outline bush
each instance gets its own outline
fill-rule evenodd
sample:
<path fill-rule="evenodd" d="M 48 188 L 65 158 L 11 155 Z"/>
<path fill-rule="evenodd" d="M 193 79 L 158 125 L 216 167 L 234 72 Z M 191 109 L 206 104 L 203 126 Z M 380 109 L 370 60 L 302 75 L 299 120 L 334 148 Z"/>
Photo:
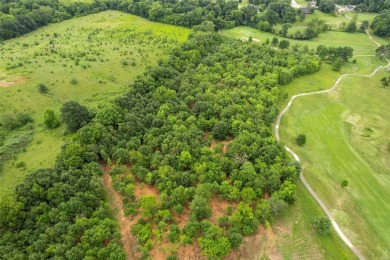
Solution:
<path fill-rule="evenodd" d="M 346 180 L 342 180 L 341 183 L 342 188 L 343 187 L 347 187 L 348 185 L 348 181 Z"/>
<path fill-rule="evenodd" d="M 314 221 L 314 226 L 319 234 L 322 235 L 326 235 L 330 233 L 331 223 L 331 221 L 326 217 L 317 217 Z"/>
<path fill-rule="evenodd" d="M 342 66 L 342 60 L 339 58 L 335 60 L 332 65 L 332 70 L 336 71 L 340 71 Z"/>
<path fill-rule="evenodd" d="M 55 114 L 53 110 L 46 110 L 44 114 L 44 123 L 48 129 L 53 129 L 59 126 L 60 125 L 60 121 L 59 120 Z"/>
<path fill-rule="evenodd" d="M 18 121 L 20 126 L 26 125 L 27 123 L 32 122 L 33 122 L 33 120 L 30 114 L 24 113 L 19 113 L 21 114 L 17 114 L 17 119 Z"/>
<path fill-rule="evenodd" d="M 37 88 L 38 92 L 44 94 L 49 92 L 49 90 L 47 86 L 45 84 L 41 83 L 39 84 L 38 84 Z"/>
<path fill-rule="evenodd" d="M 296 143 L 301 146 L 303 146 L 306 142 L 306 135 L 302 134 L 301 134 L 299 135 L 298 135 L 296 139 Z"/>
<path fill-rule="evenodd" d="M 76 78 L 72 78 L 74 79 L 71 79 L 70 83 L 73 85 L 74 85 L 78 84 L 78 80 Z"/>
<path fill-rule="evenodd" d="M 239 248 L 240 244 L 241 246 L 242 240 L 242 235 L 240 233 L 236 232 L 232 232 L 228 234 L 228 239 L 233 249 Z"/>

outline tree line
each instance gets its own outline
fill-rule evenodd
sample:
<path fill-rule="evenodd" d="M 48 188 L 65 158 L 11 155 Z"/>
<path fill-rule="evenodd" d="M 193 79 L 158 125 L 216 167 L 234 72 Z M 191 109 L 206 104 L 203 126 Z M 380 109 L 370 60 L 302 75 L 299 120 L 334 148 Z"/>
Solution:
<path fill-rule="evenodd" d="M 212 22 L 215 30 L 230 28 L 241 25 L 248 26 L 264 31 L 276 33 L 273 27 L 277 24 L 284 24 L 282 33 L 286 37 L 305 40 L 314 38 L 320 33 L 331 29 L 324 21 L 318 20 L 310 22 L 305 31 L 289 35 L 287 31 L 290 24 L 296 21 L 305 19 L 305 14 L 301 9 L 297 10 L 291 7 L 289 1 L 263 0 L 257 0 L 259 6 L 248 5 L 238 9 L 238 1 L 213 1 L 209 0 L 195 1 L 190 0 L 176 1 L 156 1 L 152 2 L 147 0 L 131 1 L 120 0 L 116 1 L 108 0 L 100 0 L 89 2 L 79 2 L 49 1 L 45 2 L 35 0 L 31 1 L 1 1 L 0 6 L 0 40 L 16 37 L 45 25 L 58 22 L 75 17 L 107 10 L 118 10 L 144 17 L 150 20 L 191 28 L 207 21 Z M 334 10 L 334 2 L 329 3 L 323 0 L 319 4 L 321 10 L 327 13 Z M 333 7 L 330 11 L 325 8 L 329 5 Z M 374 33 L 381 36 L 380 32 L 374 29 Z"/>

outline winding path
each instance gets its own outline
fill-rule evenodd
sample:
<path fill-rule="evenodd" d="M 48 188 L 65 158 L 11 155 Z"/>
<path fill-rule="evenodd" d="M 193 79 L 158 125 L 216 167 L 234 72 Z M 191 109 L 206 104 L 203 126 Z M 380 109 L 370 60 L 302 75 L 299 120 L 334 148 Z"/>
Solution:
<path fill-rule="evenodd" d="M 336 89 L 343 78 L 350 76 L 357 76 L 370 77 L 377 73 L 378 71 L 382 69 L 390 66 L 390 61 L 387 60 L 388 64 L 385 66 L 380 66 L 374 70 L 371 74 L 366 75 L 362 74 L 344 74 L 339 77 L 333 86 L 329 89 L 325 90 L 306 93 L 299 94 L 292 96 L 285 108 L 281 112 L 278 116 L 276 121 L 275 128 L 275 136 L 278 141 L 280 141 L 280 136 L 279 131 L 281 120 L 283 116 L 290 108 L 293 102 L 296 98 L 305 96 L 321 94 L 330 92 Z M 365 259 L 363 256 L 350 241 L 342 231 L 332 215 L 330 211 L 325 204 L 321 199 L 314 191 L 306 180 L 304 176 L 302 171 L 300 175 L 300 179 L 306 188 L 314 198 L 319 204 L 331 221 L 334 228 L 339 236 L 347 245 L 354 253 L 359 259 Z M 285 149 L 293 156 L 296 161 L 300 162 L 299 156 L 291 149 L 285 145 Z M 376 45 L 380 46 L 380 44 L 372 38 L 372 37 L 367 30 L 366 32 L 368 36 Z"/>

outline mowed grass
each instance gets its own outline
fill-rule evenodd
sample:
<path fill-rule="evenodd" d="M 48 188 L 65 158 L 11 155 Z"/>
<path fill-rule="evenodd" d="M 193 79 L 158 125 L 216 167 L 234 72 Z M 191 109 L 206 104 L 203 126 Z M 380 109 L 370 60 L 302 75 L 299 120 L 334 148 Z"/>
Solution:
<path fill-rule="evenodd" d="M 302 183 L 298 182 L 297 185 L 297 201 L 288 210 L 286 214 L 280 221 L 284 224 L 276 225 L 276 232 L 274 233 L 279 234 L 277 226 L 288 227 L 289 232 L 281 232 L 282 234 L 277 237 L 277 246 L 279 251 L 284 259 L 356 259 L 355 255 L 345 245 L 333 229 L 330 234 L 325 236 L 319 235 L 314 229 L 312 223 L 316 217 L 324 216 L 322 209 L 318 206 L 317 202 L 313 199 Z"/>
<path fill-rule="evenodd" d="M 290 41 L 290 45 L 300 44 L 301 45 L 307 45 L 311 49 L 316 49 L 318 45 L 322 45 L 330 47 L 348 46 L 354 48 L 354 55 L 374 55 L 377 47 L 372 41 L 369 41 L 366 34 L 357 32 L 355 33 L 347 33 L 343 32 L 329 31 L 331 32 L 322 33 L 317 37 L 311 40 L 307 41 L 289 39 L 285 39 Z M 239 39 L 246 40 L 251 36 L 256 40 L 258 40 L 260 44 L 265 42 L 267 38 L 271 41 L 273 37 L 277 37 L 280 40 L 285 38 L 277 36 L 273 34 L 265 32 L 260 31 L 250 27 L 240 26 L 234 28 L 221 31 L 221 34 Z M 381 43 L 386 43 L 386 41 L 382 39 L 376 39 Z"/>
<path fill-rule="evenodd" d="M 0 114 L 8 112 L 26 112 L 32 115 L 34 122 L 34 138 L 31 144 L 24 153 L 19 154 L 15 159 L 6 163 L 0 175 L 0 198 L 7 194 L 11 194 L 17 184 L 23 179 L 27 172 L 34 169 L 53 166 L 60 148 L 67 136 L 62 135 L 64 126 L 54 130 L 47 130 L 43 125 L 43 114 L 46 109 L 52 109 L 58 114 L 63 103 L 70 100 L 75 100 L 93 109 L 100 105 L 126 92 L 130 83 L 148 67 L 156 64 L 159 59 L 165 57 L 173 47 L 187 39 L 190 32 L 189 29 L 152 22 L 139 17 L 114 11 L 108 11 L 101 13 L 73 19 L 44 27 L 24 36 L 3 42 L 0 46 L 0 79 L 10 83 L 9 87 L 0 87 Z M 49 94 L 39 94 L 36 86 L 41 83 L 45 84 L 49 89 Z M 17 162 L 22 162 L 26 163 L 26 169 L 14 167 Z"/>
<path fill-rule="evenodd" d="M 338 90 L 327 94 L 299 98 L 295 101 L 290 110 L 282 120 L 281 127 L 281 137 L 284 142 L 299 154 L 303 163 L 305 176 L 314 189 L 325 202 L 346 234 L 367 258 L 375 259 L 389 258 L 390 231 L 390 190 L 388 189 L 390 182 L 389 170 L 390 166 L 389 155 L 390 151 L 386 148 L 390 140 L 387 134 L 390 130 L 390 118 L 386 109 L 390 95 L 390 90 L 380 87 L 379 78 L 384 76 L 384 72 L 372 78 L 358 77 L 345 78 L 340 85 Z M 301 133 L 307 134 L 307 142 L 303 148 L 295 145 L 294 138 Z M 347 188 L 342 188 L 340 184 L 342 180 L 346 180 L 350 183 Z"/>
<path fill-rule="evenodd" d="M 367 12 L 363 13 L 349 12 L 343 12 L 343 14 L 344 14 L 351 17 L 357 16 L 357 21 L 361 22 L 366 20 L 367 21 L 372 22 L 375 17 L 378 16 L 378 13 Z"/>

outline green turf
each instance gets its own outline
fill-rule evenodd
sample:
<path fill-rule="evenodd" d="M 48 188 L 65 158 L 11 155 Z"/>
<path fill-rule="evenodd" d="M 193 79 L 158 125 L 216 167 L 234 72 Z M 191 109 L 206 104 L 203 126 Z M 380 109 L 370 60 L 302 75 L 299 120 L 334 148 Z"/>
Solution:
<path fill-rule="evenodd" d="M 347 12 L 344 12 L 345 15 L 352 17 L 357 16 L 357 19 L 359 22 L 367 20 L 366 21 L 372 22 L 372 20 L 379 14 L 377 13 L 368 13 L 370 12 L 364 13 Z"/>
<path fill-rule="evenodd" d="M 297 185 L 297 201 L 288 210 L 285 216 L 281 219 L 284 226 L 290 227 L 290 232 L 279 237 L 278 236 L 277 247 L 284 259 L 356 259 L 351 250 L 345 246 L 334 230 L 328 235 L 323 236 L 318 234 L 313 228 L 312 223 L 315 217 L 324 216 L 324 214 L 322 210 L 314 200 L 300 181 Z"/>
<path fill-rule="evenodd" d="M 390 205 L 388 201 L 390 194 L 390 186 L 388 153 L 385 148 L 390 138 L 384 134 L 390 131 L 390 119 L 385 107 L 390 97 L 390 90 L 381 88 L 379 82 L 379 76 L 372 78 L 351 77 L 344 80 L 340 86 L 340 90 L 328 94 L 299 98 L 293 105 L 290 110 L 282 120 L 281 129 L 281 138 L 299 154 L 303 163 L 305 175 L 314 189 L 326 203 L 349 238 L 366 256 L 372 258 L 389 257 L 389 250 L 386 245 L 390 244 Z M 301 133 L 305 133 L 308 139 L 307 144 L 302 148 L 294 144 L 294 138 Z M 345 179 L 349 181 L 349 186 L 341 189 L 340 182 Z M 369 131 L 370 137 L 365 137 L 368 128 L 373 130 Z"/>
<path fill-rule="evenodd" d="M 367 40 L 367 36 L 363 33 L 349 33 L 329 31 L 331 32 L 321 33 L 318 37 L 313 39 L 309 41 L 305 41 L 286 39 L 290 41 L 291 45 L 298 44 L 303 45 L 307 45 L 311 49 L 315 49 L 318 45 L 322 45 L 335 47 L 342 46 L 351 46 L 354 50 L 354 55 L 370 55 L 375 54 L 375 49 L 378 47 L 372 42 Z M 250 36 L 257 40 L 261 43 L 265 42 L 267 38 L 271 40 L 275 35 L 268 33 L 260 31 L 256 29 L 249 27 L 242 26 L 220 31 L 221 34 L 232 37 L 240 39 L 245 40 Z M 382 43 L 386 42 L 382 39 L 378 40 Z M 283 39 L 282 37 L 278 37 L 279 39 Z"/>
<path fill-rule="evenodd" d="M 35 135 L 31 145 L 15 159 L 6 163 L 0 177 L 0 199 L 3 195 L 11 193 L 16 184 L 20 182 L 28 171 L 36 168 L 52 166 L 63 142 L 62 132 L 64 127 L 54 130 L 47 130 L 42 126 L 43 120 L 43 114 L 46 109 L 54 109 L 58 115 L 62 104 L 69 100 L 74 100 L 93 108 L 127 91 L 130 83 L 149 66 L 156 64 L 157 60 L 167 55 L 170 49 L 179 42 L 184 42 L 190 33 L 189 29 L 152 22 L 139 17 L 114 11 L 109 11 L 74 19 L 43 27 L 29 34 L 4 42 L 0 49 L 0 80 L 20 83 L 6 88 L 0 88 L 0 114 L 4 112 L 29 112 L 35 120 L 34 127 Z M 37 88 L 38 83 L 44 83 L 49 89 L 49 94 L 45 95 L 38 93 Z M 15 164 L 20 161 L 26 163 L 26 169 L 16 168 Z M 76 80 L 78 84 L 71 84 L 72 79 Z"/>

